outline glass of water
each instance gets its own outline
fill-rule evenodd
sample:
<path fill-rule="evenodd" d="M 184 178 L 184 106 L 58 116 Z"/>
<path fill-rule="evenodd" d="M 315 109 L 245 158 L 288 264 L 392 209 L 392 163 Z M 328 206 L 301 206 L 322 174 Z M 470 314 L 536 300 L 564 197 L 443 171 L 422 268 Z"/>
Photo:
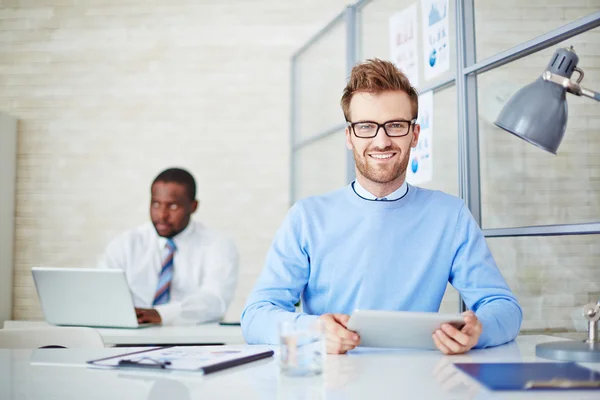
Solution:
<path fill-rule="evenodd" d="M 320 320 L 316 320 L 309 323 L 298 324 L 295 322 L 283 322 L 279 325 L 280 347 L 280 368 L 282 373 L 288 376 L 299 376 L 318 375 L 322 373 L 323 367 L 323 360 L 325 352 L 325 344 L 323 331 L 323 327 Z"/>

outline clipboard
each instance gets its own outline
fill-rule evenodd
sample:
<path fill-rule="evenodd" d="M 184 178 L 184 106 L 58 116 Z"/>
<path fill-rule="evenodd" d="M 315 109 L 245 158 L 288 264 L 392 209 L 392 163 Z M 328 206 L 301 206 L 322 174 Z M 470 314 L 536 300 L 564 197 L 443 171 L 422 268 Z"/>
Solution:
<path fill-rule="evenodd" d="M 573 362 L 531 362 L 529 363 L 455 363 L 454 366 L 479 382 L 490 390 L 504 391 L 539 390 L 600 390 L 600 373 L 581 366 Z"/>
<path fill-rule="evenodd" d="M 167 346 L 123 354 L 95 360 L 87 361 L 89 367 L 116 369 L 148 369 L 162 371 L 185 371 L 197 373 L 204 375 L 267 358 L 272 357 L 275 351 L 263 348 L 259 349 L 235 348 L 229 347 L 182 346 Z"/>

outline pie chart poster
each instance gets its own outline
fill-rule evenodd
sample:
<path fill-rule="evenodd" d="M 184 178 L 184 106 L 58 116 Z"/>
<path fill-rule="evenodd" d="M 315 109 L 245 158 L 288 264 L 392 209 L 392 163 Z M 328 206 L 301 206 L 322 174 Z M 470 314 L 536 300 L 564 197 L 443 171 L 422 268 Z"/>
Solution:
<path fill-rule="evenodd" d="M 436 77 L 449 70 L 450 53 L 449 42 L 449 22 L 448 15 L 449 9 L 448 0 L 421 0 L 421 10 L 423 34 L 424 79 L 427 81 Z"/>
<path fill-rule="evenodd" d="M 433 125 L 433 92 L 429 91 L 419 95 L 419 112 L 417 124 L 420 124 L 420 134 L 417 146 L 411 150 L 406 178 L 407 182 L 411 184 L 420 184 L 432 181 L 433 164 L 432 163 L 432 147 Z"/>

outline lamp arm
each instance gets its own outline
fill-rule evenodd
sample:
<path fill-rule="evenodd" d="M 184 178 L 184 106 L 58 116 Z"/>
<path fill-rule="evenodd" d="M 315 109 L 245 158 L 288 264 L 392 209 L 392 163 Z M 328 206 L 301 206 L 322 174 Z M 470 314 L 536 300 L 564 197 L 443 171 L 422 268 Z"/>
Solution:
<path fill-rule="evenodd" d="M 581 87 L 579 84 L 583 75 L 582 71 L 578 70 L 581 74 L 580 78 L 578 82 L 574 82 L 567 78 L 560 75 L 554 74 L 549 71 L 545 71 L 542 75 L 542 78 L 547 81 L 557 84 L 564 87 L 567 91 L 578 96 L 583 96 L 588 97 L 600 102 L 600 93 L 586 88 Z"/>
<path fill-rule="evenodd" d="M 592 90 L 581 87 L 580 86 L 581 95 L 591 98 L 599 102 L 600 102 L 600 92 L 596 92 Z"/>
<path fill-rule="evenodd" d="M 587 343 L 599 343 L 600 341 L 598 337 L 598 322 L 600 319 L 600 301 L 597 303 L 592 303 L 586 304 L 583 308 L 583 314 L 588 322 L 588 336 Z"/>

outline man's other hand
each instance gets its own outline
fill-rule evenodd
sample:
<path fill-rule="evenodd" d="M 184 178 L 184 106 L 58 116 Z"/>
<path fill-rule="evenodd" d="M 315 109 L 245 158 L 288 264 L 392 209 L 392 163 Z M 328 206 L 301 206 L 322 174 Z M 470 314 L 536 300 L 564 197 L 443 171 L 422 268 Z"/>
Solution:
<path fill-rule="evenodd" d="M 432 334 L 433 340 L 437 348 L 443 353 L 447 355 L 462 354 L 468 351 L 477 344 L 482 331 L 482 325 L 476 316 L 472 311 L 467 311 L 463 313 L 465 325 L 459 330 L 449 324 L 444 324 Z"/>
<path fill-rule="evenodd" d="M 154 309 L 135 308 L 137 319 L 139 324 L 146 323 L 157 323 L 157 324 L 161 323 L 161 318 L 159 313 Z"/>
<path fill-rule="evenodd" d="M 324 314 L 319 318 L 324 326 L 327 352 L 329 354 L 344 354 L 348 351 L 353 349 L 358 346 L 360 342 L 360 338 L 358 334 L 347 329 L 347 324 L 350 316 L 345 314 Z"/>

